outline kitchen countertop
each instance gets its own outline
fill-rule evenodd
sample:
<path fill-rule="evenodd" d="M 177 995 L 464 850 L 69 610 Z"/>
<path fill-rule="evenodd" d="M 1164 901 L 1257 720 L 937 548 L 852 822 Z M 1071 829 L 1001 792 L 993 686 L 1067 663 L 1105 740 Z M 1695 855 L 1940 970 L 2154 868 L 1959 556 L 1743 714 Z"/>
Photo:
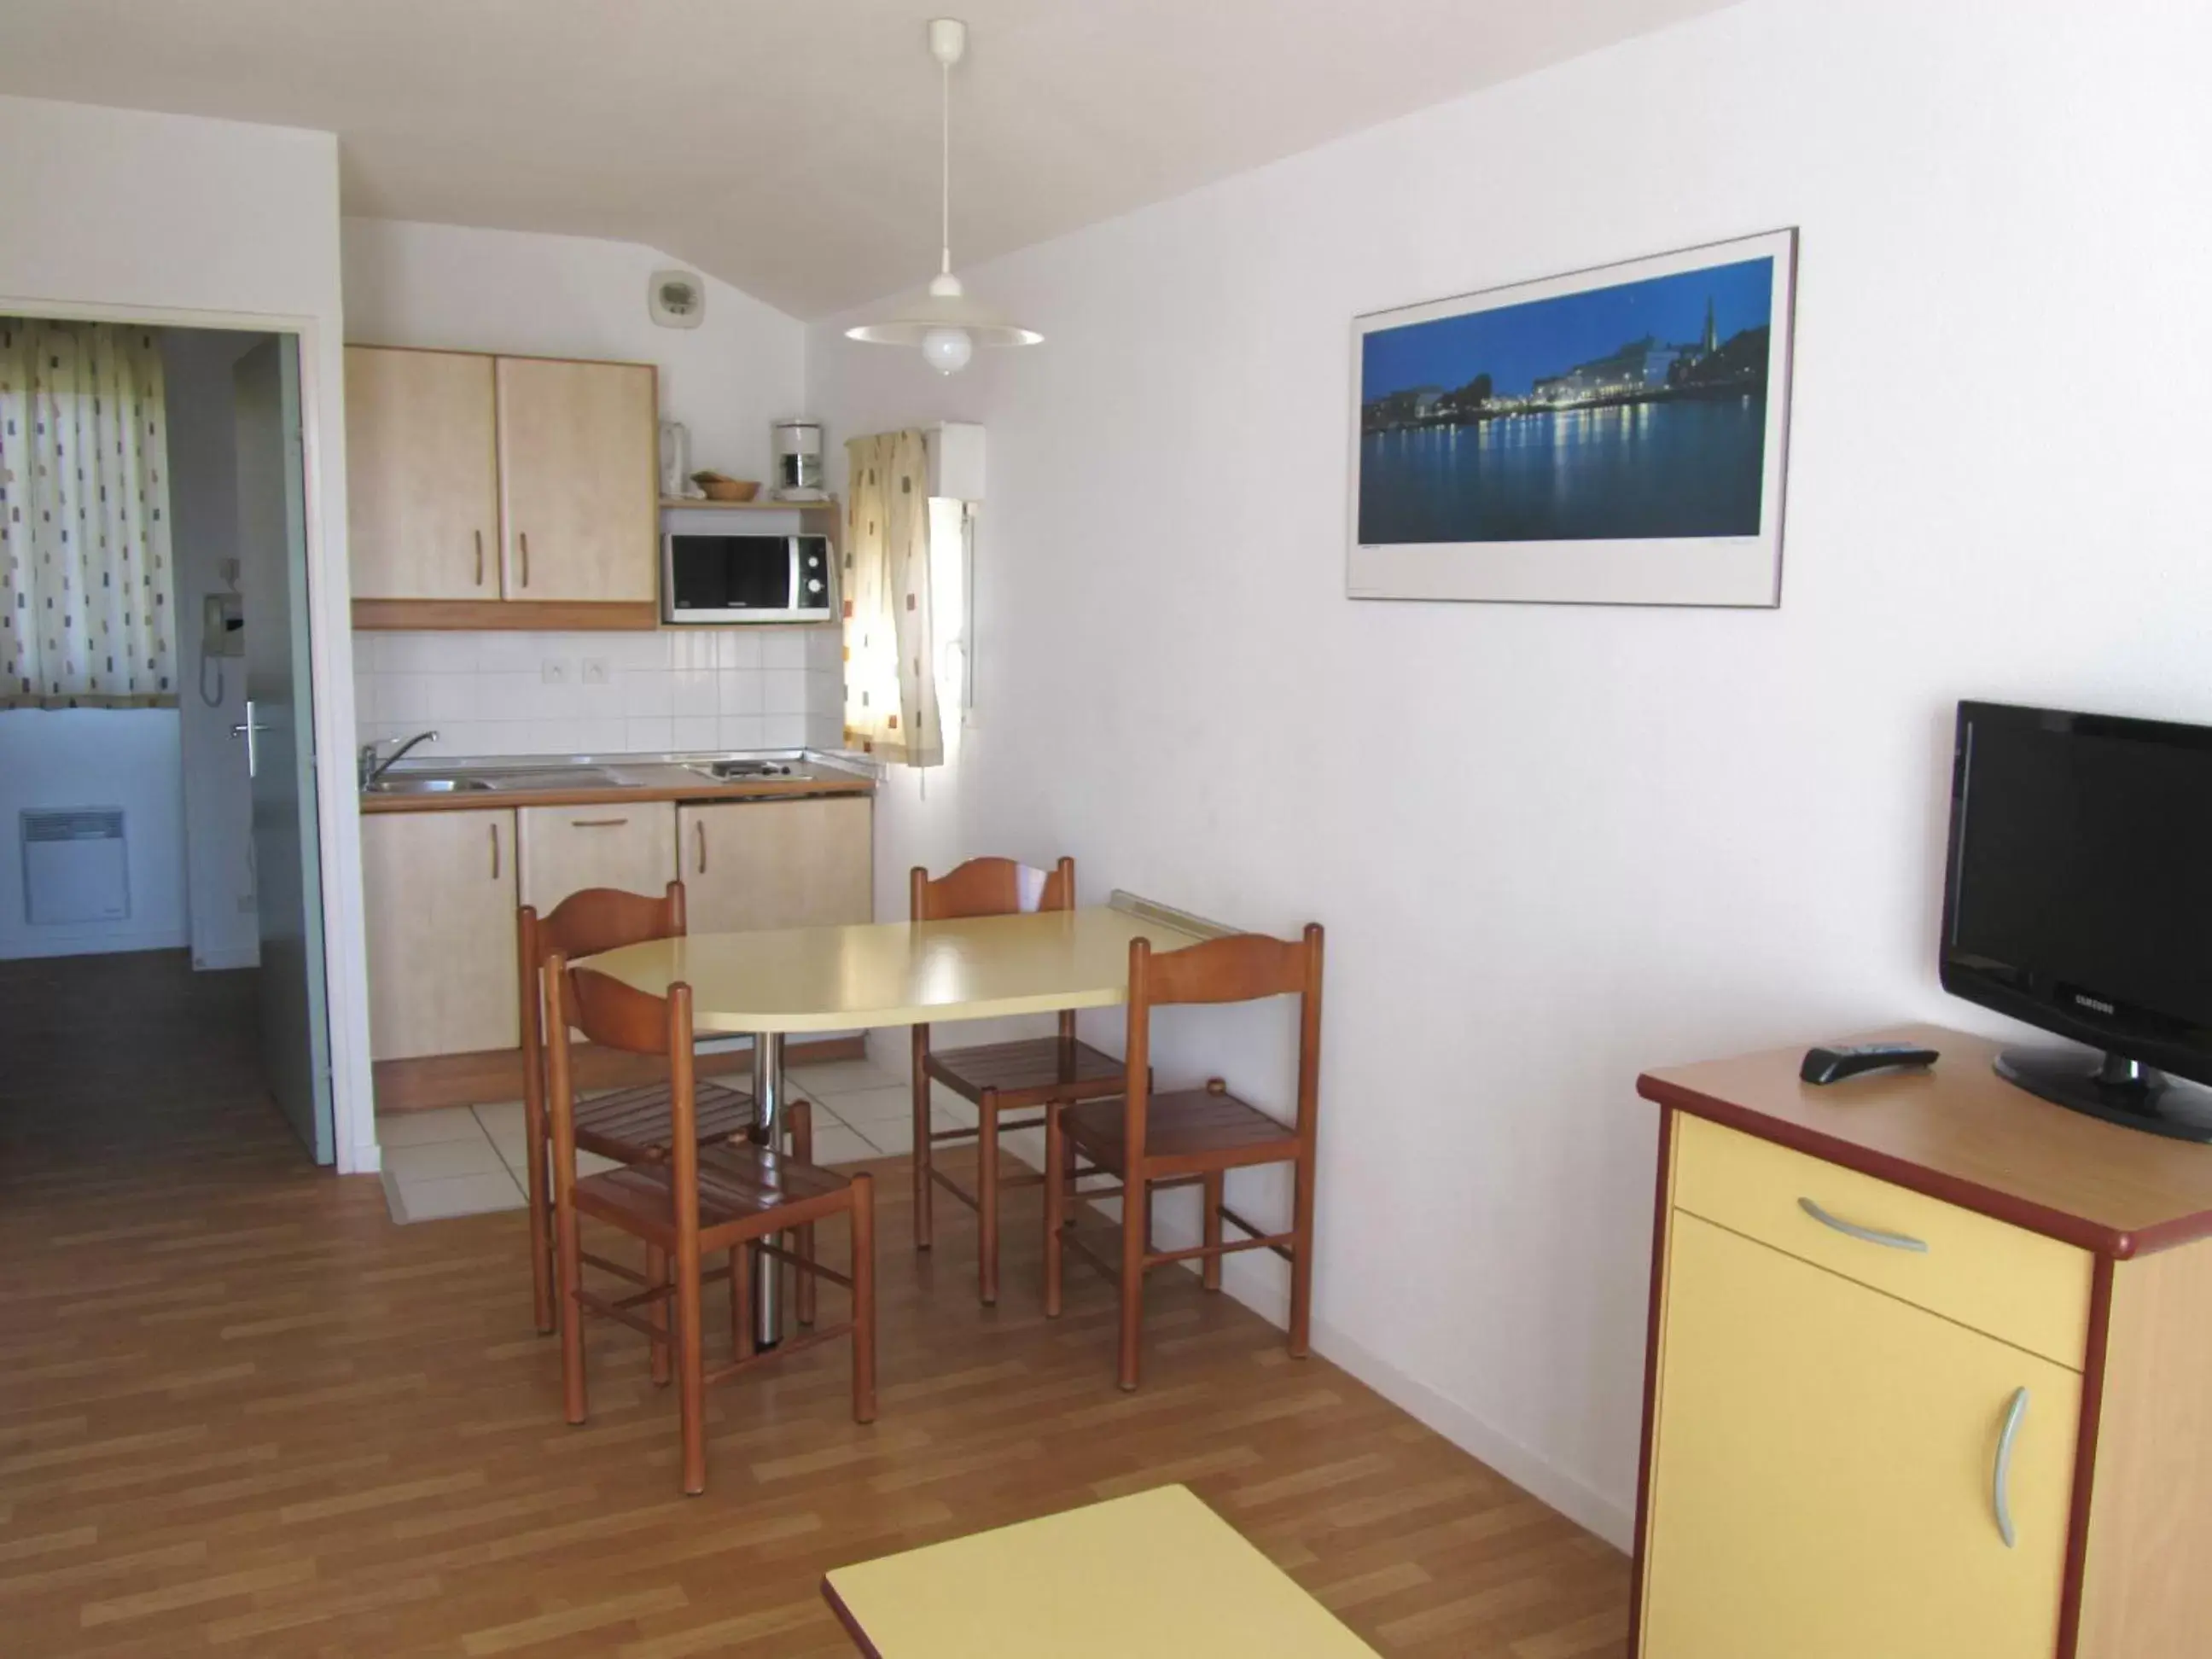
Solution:
<path fill-rule="evenodd" d="M 359 801 L 363 813 L 475 811 L 667 800 L 704 801 L 797 796 L 873 793 L 876 778 L 860 763 L 848 764 L 811 753 L 801 756 L 778 755 L 773 757 L 793 768 L 790 776 L 719 781 L 691 770 L 681 761 L 661 756 L 524 762 L 514 759 L 444 762 L 396 767 L 390 775 L 495 775 L 503 771 L 605 773 L 622 780 L 619 784 L 456 791 L 446 793 L 402 794 L 362 793 Z M 760 757 L 717 755 L 693 760 Z"/>

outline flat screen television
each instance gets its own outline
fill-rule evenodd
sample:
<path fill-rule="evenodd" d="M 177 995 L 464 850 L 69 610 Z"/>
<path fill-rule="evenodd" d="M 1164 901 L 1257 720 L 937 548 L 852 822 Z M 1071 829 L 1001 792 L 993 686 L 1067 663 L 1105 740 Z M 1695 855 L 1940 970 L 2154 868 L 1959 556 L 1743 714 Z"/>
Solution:
<path fill-rule="evenodd" d="M 2098 1050 L 2007 1048 L 1996 1061 L 1999 1073 L 2038 1095 L 2094 1115 L 2185 1139 L 2212 1141 L 2211 1090 L 2212 1036 L 2212 728 L 1967 701 L 1958 708 L 1941 960 L 1942 984 L 1953 994 Z"/>

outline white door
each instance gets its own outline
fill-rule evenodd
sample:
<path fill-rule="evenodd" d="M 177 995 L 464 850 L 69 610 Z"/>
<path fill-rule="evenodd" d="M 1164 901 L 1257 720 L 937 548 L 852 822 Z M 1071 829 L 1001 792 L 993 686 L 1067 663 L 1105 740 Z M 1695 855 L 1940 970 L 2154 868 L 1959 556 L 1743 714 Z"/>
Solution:
<path fill-rule="evenodd" d="M 283 335 L 249 351 L 234 368 L 238 486 L 237 523 L 246 628 L 246 719 L 236 732 L 248 744 L 260 948 L 259 988 L 260 1040 L 267 1087 L 319 1164 L 334 1161 L 334 1146 L 314 768 L 303 468 L 297 340 Z"/>

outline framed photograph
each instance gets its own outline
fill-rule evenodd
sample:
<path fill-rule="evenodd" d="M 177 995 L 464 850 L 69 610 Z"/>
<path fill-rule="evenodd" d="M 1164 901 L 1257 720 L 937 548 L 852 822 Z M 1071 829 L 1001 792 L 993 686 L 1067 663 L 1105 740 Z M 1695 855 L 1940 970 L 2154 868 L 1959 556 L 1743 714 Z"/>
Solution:
<path fill-rule="evenodd" d="M 1796 231 L 1790 229 L 1357 318 L 1353 331 L 1354 410 L 1347 592 L 1351 598 L 1748 607 L 1778 605 Z"/>

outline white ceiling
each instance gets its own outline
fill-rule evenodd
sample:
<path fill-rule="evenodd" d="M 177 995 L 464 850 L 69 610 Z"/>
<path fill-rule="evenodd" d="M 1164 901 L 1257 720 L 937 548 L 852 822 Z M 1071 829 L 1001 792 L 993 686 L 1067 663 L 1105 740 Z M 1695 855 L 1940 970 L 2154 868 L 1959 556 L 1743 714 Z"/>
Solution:
<path fill-rule="evenodd" d="M 921 283 L 935 269 L 937 71 L 923 44 L 930 0 L 7 0 L 0 7 L 0 92 L 331 130 L 340 135 L 344 210 L 352 214 L 629 239 L 663 248 L 799 317 L 817 316 Z M 969 59 L 954 72 L 955 256 L 965 266 L 1335 137 L 1726 3 L 1728 0 L 935 0 L 971 24 Z"/>

